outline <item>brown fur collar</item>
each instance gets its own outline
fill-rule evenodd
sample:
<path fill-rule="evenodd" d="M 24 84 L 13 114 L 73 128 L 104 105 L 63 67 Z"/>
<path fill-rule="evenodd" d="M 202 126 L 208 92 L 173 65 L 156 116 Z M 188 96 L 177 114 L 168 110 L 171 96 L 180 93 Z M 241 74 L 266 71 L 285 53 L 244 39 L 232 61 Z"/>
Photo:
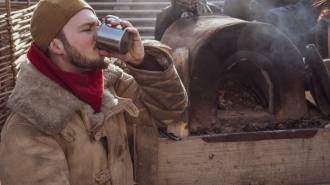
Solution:
<path fill-rule="evenodd" d="M 101 113 L 93 114 L 93 109 L 87 104 L 81 101 L 76 97 L 40 72 L 31 64 L 25 54 L 18 59 L 21 69 L 18 75 L 16 85 L 8 101 L 7 106 L 12 110 L 21 116 L 26 118 L 30 122 L 35 125 L 38 129 L 49 135 L 60 133 L 67 123 L 77 110 L 84 108 L 86 109 L 92 122 L 98 122 L 103 121 L 104 117 L 103 111 L 117 105 L 116 98 L 107 90 L 105 90 L 102 104 Z M 108 69 L 104 70 L 104 74 L 105 88 L 113 85 L 122 74 L 122 70 L 114 65 L 110 65 Z"/>

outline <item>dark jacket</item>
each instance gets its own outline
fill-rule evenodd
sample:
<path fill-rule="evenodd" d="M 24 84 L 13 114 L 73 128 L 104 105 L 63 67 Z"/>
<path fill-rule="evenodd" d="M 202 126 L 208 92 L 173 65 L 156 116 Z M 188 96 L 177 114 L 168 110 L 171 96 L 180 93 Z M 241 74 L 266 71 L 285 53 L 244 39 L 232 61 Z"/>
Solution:
<path fill-rule="evenodd" d="M 171 23 L 173 23 L 180 18 L 181 18 L 183 11 L 181 10 L 176 6 L 175 6 L 169 5 L 171 6 L 165 7 L 162 11 L 162 12 L 157 15 L 155 30 L 155 39 L 160 41 L 167 28 L 173 24 Z M 213 14 L 221 14 L 222 10 L 215 5 L 211 3 L 207 3 L 208 7 L 209 7 Z"/>
<path fill-rule="evenodd" d="M 303 55 L 305 55 L 305 46 L 308 44 L 315 44 L 323 58 L 329 58 L 328 54 L 327 31 L 328 33 L 327 23 L 323 22 L 318 22 L 318 17 L 321 11 L 321 7 L 312 7 L 313 1 L 309 0 L 299 0 L 298 2 L 280 7 L 265 10 L 261 7 L 251 6 L 251 4 L 247 3 L 249 1 L 235 0 L 233 1 L 240 1 L 245 2 L 244 7 L 239 7 L 234 5 L 232 0 L 226 1 L 227 5 L 225 3 L 224 13 L 228 15 L 233 17 L 238 18 L 249 21 L 255 21 L 268 23 L 273 25 L 283 33 L 293 42 Z M 242 11 L 239 9 L 243 9 Z"/>

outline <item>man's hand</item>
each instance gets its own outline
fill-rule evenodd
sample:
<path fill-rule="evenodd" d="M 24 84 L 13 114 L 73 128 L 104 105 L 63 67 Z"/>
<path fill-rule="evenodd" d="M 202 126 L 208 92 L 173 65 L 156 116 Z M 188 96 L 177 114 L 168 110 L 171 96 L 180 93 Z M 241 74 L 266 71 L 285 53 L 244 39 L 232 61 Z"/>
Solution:
<path fill-rule="evenodd" d="M 107 23 L 113 25 L 111 26 L 116 26 L 120 24 L 123 27 L 127 27 L 127 31 L 132 34 L 132 39 L 133 39 L 131 48 L 130 49 L 127 54 L 123 55 L 119 53 L 110 51 L 100 50 L 99 53 L 104 56 L 117 58 L 122 60 L 123 61 L 131 63 L 133 65 L 139 65 L 142 61 L 144 57 L 144 49 L 138 30 L 132 26 L 132 24 L 127 21 L 124 20 L 118 21 L 111 18 L 107 19 Z"/>

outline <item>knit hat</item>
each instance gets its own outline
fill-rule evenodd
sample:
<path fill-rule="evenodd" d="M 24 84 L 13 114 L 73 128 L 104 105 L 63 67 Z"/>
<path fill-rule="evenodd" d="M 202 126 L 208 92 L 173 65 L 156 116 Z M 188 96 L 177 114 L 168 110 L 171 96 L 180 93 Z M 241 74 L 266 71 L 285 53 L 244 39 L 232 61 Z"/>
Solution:
<path fill-rule="evenodd" d="M 83 0 L 40 0 L 36 8 L 33 13 L 31 20 L 30 31 L 35 44 L 44 54 L 47 50 L 48 46 L 52 39 L 56 37 L 56 36 L 69 20 L 73 16 L 83 9 L 89 9 L 95 13 L 92 7 Z"/>

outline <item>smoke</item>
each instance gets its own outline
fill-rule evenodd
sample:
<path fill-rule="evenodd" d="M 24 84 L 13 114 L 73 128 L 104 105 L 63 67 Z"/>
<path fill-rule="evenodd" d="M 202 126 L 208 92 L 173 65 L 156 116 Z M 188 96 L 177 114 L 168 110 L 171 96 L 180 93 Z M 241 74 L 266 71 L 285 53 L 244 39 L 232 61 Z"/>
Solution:
<path fill-rule="evenodd" d="M 317 23 L 318 16 L 320 12 L 318 9 L 312 6 L 310 0 L 302 0 L 297 3 L 289 5 L 282 7 L 271 9 L 266 12 L 264 22 L 272 24 L 290 38 L 292 38 L 299 34 L 304 33 L 314 27 Z M 276 17 L 276 22 L 271 22 L 274 20 L 267 19 L 270 17 Z"/>
<path fill-rule="evenodd" d="M 291 40 L 301 52 L 304 56 L 304 49 L 307 44 L 317 44 L 319 49 L 326 50 L 327 46 L 326 38 L 327 30 L 327 23 L 323 27 L 318 21 L 321 11 L 326 9 L 330 10 L 329 3 L 321 1 L 324 3 L 318 6 L 312 6 L 316 2 L 313 0 L 283 0 L 279 1 L 269 0 L 229 0 L 225 2 L 224 13 L 230 16 L 248 21 L 264 22 L 273 25 Z M 273 6 L 273 8 L 268 9 L 264 6 L 267 2 Z M 327 53 L 322 56 L 328 57 Z M 328 20 L 327 16 L 322 18 Z"/>

